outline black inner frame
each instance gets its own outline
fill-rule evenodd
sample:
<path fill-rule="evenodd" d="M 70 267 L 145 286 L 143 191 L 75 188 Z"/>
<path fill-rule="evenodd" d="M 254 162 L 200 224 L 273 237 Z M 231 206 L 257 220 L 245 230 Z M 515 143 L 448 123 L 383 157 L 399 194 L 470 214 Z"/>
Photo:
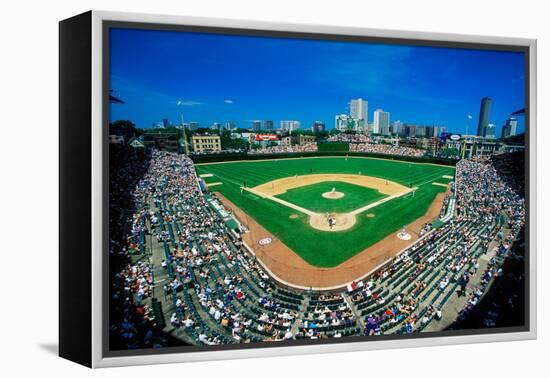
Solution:
<path fill-rule="evenodd" d="M 115 357 L 164 354 L 173 353 L 186 353 L 243 349 L 269 348 L 366 342 L 457 336 L 526 332 L 530 331 L 530 233 L 530 201 L 529 197 L 530 183 L 530 152 L 529 148 L 530 136 L 530 46 L 498 44 L 443 41 L 423 39 L 379 37 L 270 30 L 262 30 L 237 28 L 151 23 L 104 20 L 102 24 L 102 96 L 102 122 L 103 128 L 102 143 L 102 181 L 103 230 L 102 251 L 103 255 L 102 280 L 102 357 Z M 210 346 L 184 346 L 127 350 L 109 350 L 109 297 L 109 231 L 108 226 L 109 208 L 108 204 L 109 178 L 109 147 L 108 136 L 109 126 L 110 52 L 110 30 L 115 28 L 175 32 L 187 32 L 279 38 L 340 41 L 345 42 L 355 42 L 463 49 L 524 52 L 525 124 L 525 199 L 526 203 L 525 226 L 525 301 L 524 316 L 525 322 L 524 326 L 478 329 L 452 330 L 425 333 L 369 336 L 356 336 L 337 339 L 297 340 L 274 343 L 229 344 Z"/>

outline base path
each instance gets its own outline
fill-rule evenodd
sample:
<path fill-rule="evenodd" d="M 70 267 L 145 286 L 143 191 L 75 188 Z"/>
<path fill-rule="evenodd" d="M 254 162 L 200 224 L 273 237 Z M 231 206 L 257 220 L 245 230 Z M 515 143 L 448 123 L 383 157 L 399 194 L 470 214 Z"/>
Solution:
<path fill-rule="evenodd" d="M 380 200 L 347 213 L 341 213 L 331 214 L 332 218 L 334 218 L 336 222 L 332 227 L 329 226 L 328 221 L 328 216 L 325 214 L 318 214 L 310 215 L 310 226 L 321 231 L 334 232 L 347 230 L 351 228 L 355 225 L 357 216 L 362 213 L 375 207 L 392 200 L 413 192 L 418 189 L 415 187 L 410 189 L 406 188 L 400 193 L 386 197 Z"/>
<path fill-rule="evenodd" d="M 268 199 L 281 204 L 310 216 L 314 216 L 318 214 L 309 210 L 276 197 L 271 196 L 252 188 L 247 188 L 241 187 L 241 189 L 256 195 L 260 197 Z"/>
<path fill-rule="evenodd" d="M 357 215 L 384 203 L 400 197 L 415 191 L 418 188 L 409 188 L 391 181 L 375 177 L 350 174 L 316 174 L 314 175 L 295 176 L 276 180 L 250 188 L 241 187 L 241 189 L 291 208 L 309 216 L 309 222 L 310 226 L 318 230 L 330 232 L 335 232 L 347 230 L 351 228 L 355 225 Z M 342 213 L 330 214 L 330 217 L 335 220 L 335 224 L 330 227 L 328 222 L 329 214 L 316 213 L 314 212 L 281 199 L 275 196 L 284 193 L 289 190 L 326 181 L 340 181 L 377 190 L 381 193 L 387 195 L 385 198 L 347 213 Z M 336 199 L 345 196 L 341 193 L 337 192 L 328 192 L 323 194 L 323 197 Z"/>
<path fill-rule="evenodd" d="M 446 193 L 439 193 L 430 206 L 426 214 L 405 227 L 407 232 L 411 235 L 411 239 L 406 241 L 400 239 L 393 233 L 334 268 L 321 268 L 310 265 L 281 241 L 221 194 L 216 192 L 217 196 L 228 210 L 232 211 L 236 218 L 250 231 L 242 234 L 243 242 L 250 248 L 269 275 L 281 284 L 304 290 L 311 288 L 318 290 L 334 290 L 343 288 L 350 282 L 362 279 L 391 259 L 401 251 L 419 239 L 419 233 L 423 225 L 434 220 L 438 216 Z M 272 238 L 271 244 L 260 245 L 259 241 L 267 237 Z"/>
<path fill-rule="evenodd" d="M 400 192 L 396 194 L 384 198 L 380 200 L 352 211 L 352 212 L 349 213 L 352 215 L 356 215 L 366 211 L 380 205 L 384 203 L 403 196 L 410 193 L 415 192 L 418 188 L 416 187 L 412 187 L 414 188 L 406 188 Z"/>

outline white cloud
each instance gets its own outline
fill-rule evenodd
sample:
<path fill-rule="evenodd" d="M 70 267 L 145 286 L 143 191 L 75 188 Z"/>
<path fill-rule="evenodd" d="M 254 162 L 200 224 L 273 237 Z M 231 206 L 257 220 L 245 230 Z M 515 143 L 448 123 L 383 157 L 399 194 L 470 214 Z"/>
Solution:
<path fill-rule="evenodd" d="M 225 99 L 223 102 L 226 104 L 234 104 L 234 101 L 230 99 Z"/>
<path fill-rule="evenodd" d="M 177 106 L 197 106 L 202 104 L 201 102 L 197 101 L 180 99 L 176 101 Z"/>

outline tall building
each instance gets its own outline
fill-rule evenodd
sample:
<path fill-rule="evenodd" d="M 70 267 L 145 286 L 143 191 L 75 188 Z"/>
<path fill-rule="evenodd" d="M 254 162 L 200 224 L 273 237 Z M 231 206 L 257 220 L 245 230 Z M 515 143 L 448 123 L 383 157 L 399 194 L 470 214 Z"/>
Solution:
<path fill-rule="evenodd" d="M 485 137 L 489 139 L 495 139 L 496 137 L 496 127 L 494 124 L 490 123 L 489 123 L 486 128 L 484 137 Z"/>
<path fill-rule="evenodd" d="M 491 98 L 487 97 L 483 97 L 481 101 L 477 133 L 478 136 L 486 137 L 486 130 L 489 123 L 490 118 L 490 114 L 492 102 Z"/>
<path fill-rule="evenodd" d="M 210 128 L 214 130 L 221 130 L 221 123 L 215 122 L 211 125 L 211 127 Z"/>
<path fill-rule="evenodd" d="M 422 125 L 417 125 L 416 128 L 415 136 L 418 138 L 422 138 L 426 137 L 427 129 L 427 127 Z"/>
<path fill-rule="evenodd" d="M 367 123 L 365 119 L 356 119 L 358 120 L 353 120 L 354 124 L 354 130 L 361 133 L 364 133 L 368 131 L 368 121 Z"/>
<path fill-rule="evenodd" d="M 372 133 L 373 131 L 373 126 L 374 128 L 373 122 L 367 122 L 366 126 L 366 130 L 368 133 Z"/>
<path fill-rule="evenodd" d="M 325 123 L 321 121 L 314 121 L 312 127 L 312 132 L 317 133 L 323 132 L 326 130 Z"/>
<path fill-rule="evenodd" d="M 170 123 L 169 119 L 165 118 L 162 120 L 163 128 L 167 128 L 170 127 Z"/>
<path fill-rule="evenodd" d="M 340 131 L 345 131 L 354 130 L 355 128 L 355 124 L 354 119 L 350 116 L 346 114 L 335 115 L 335 128 Z"/>
<path fill-rule="evenodd" d="M 415 125 L 406 125 L 405 128 L 405 137 L 412 138 L 414 138 L 416 135 L 416 130 L 417 126 Z"/>
<path fill-rule="evenodd" d="M 300 128 L 300 122 L 295 120 L 281 120 L 280 123 L 280 128 L 281 130 L 291 132 Z"/>
<path fill-rule="evenodd" d="M 355 125 L 355 130 L 361 132 L 365 132 L 368 124 L 368 101 L 361 98 L 353 99 L 349 101 L 350 115 L 354 121 Z"/>
<path fill-rule="evenodd" d="M 264 120 L 264 129 L 267 130 L 274 130 L 274 124 L 273 120 Z"/>
<path fill-rule="evenodd" d="M 189 130 L 195 130 L 199 128 L 199 123 L 195 121 L 190 121 L 188 125 L 189 125 Z"/>
<path fill-rule="evenodd" d="M 392 134 L 402 134 L 404 125 L 403 126 L 403 122 L 399 120 L 393 122 L 391 127 L 390 130 Z"/>
<path fill-rule="evenodd" d="M 374 120 L 373 133 L 378 134 L 389 135 L 390 116 L 390 112 L 386 112 L 381 109 L 377 109 L 374 113 Z"/>
<path fill-rule="evenodd" d="M 252 130 L 255 131 L 260 131 L 262 128 L 262 121 L 260 120 L 253 120 L 252 123 Z"/>
<path fill-rule="evenodd" d="M 432 138 L 437 135 L 437 131 L 436 133 L 437 128 L 433 126 L 426 126 L 425 133 L 425 137 L 428 138 Z"/>
<path fill-rule="evenodd" d="M 359 99 L 352 99 L 349 103 L 350 111 L 350 115 L 354 120 L 358 120 L 363 119 L 367 124 L 368 120 L 368 101 L 361 98 L 357 98 Z"/>
<path fill-rule="evenodd" d="M 236 128 L 236 124 L 234 122 L 230 121 L 226 122 L 225 121 L 224 128 L 224 129 L 228 130 L 232 130 Z"/>
<path fill-rule="evenodd" d="M 517 131 L 517 122 L 518 124 L 517 118 L 513 117 L 509 117 L 511 118 L 508 118 L 505 124 L 502 129 L 501 138 L 505 138 L 516 135 Z"/>
<path fill-rule="evenodd" d="M 438 132 L 444 128 L 439 126 L 435 126 L 431 125 L 433 126 L 426 126 L 426 130 L 425 135 L 427 138 L 437 138 L 440 133 Z"/>

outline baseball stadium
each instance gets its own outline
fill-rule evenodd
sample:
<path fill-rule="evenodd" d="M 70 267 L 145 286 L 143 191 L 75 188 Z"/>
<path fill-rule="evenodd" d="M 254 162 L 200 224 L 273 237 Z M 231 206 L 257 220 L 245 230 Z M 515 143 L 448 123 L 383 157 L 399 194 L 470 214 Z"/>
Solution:
<path fill-rule="evenodd" d="M 519 282 L 506 280 L 503 272 L 518 270 L 516 257 L 522 253 L 525 210 L 522 183 L 523 152 L 481 156 L 443 164 L 389 155 L 381 157 L 347 153 L 333 156 L 267 155 L 260 158 L 201 162 L 197 157 L 151 148 L 137 152 L 126 146 L 110 146 L 111 294 L 111 349 L 193 345 L 217 345 L 400 334 L 410 334 L 489 326 L 499 320 L 478 316 L 495 310 L 503 290 L 519 289 Z"/>
<path fill-rule="evenodd" d="M 103 61 L 109 105 L 104 143 L 108 144 L 109 182 L 108 237 L 109 351 L 122 351 L 177 347 L 174 351 L 194 351 L 254 347 L 359 341 L 513 331 L 526 325 L 526 264 L 526 147 L 529 113 L 526 109 L 526 53 L 488 45 L 483 48 L 428 46 L 401 41 L 336 39 L 299 33 L 289 36 L 191 30 L 142 30 L 118 27 L 109 30 L 109 58 Z M 476 128 L 473 112 L 481 98 Z"/>

